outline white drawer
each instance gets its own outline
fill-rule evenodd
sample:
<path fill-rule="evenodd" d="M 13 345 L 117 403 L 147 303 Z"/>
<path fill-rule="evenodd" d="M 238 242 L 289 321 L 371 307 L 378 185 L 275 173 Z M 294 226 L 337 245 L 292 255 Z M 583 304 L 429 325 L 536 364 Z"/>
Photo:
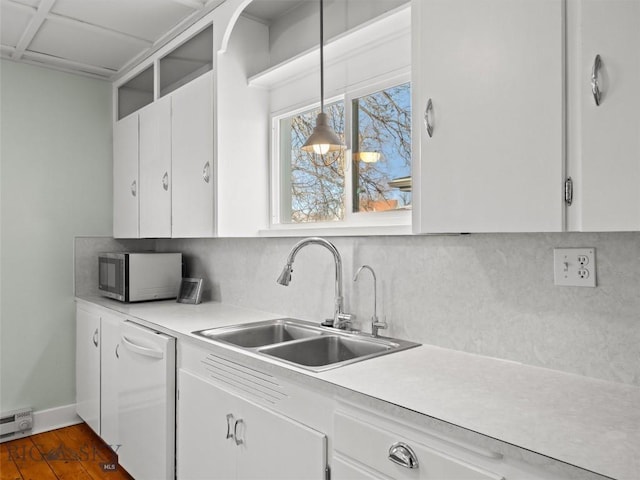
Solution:
<path fill-rule="evenodd" d="M 333 442 L 334 450 L 345 456 L 390 478 L 398 479 L 451 480 L 503 480 L 502 476 L 491 472 L 441 451 L 425 446 L 417 441 L 351 417 L 339 412 L 334 417 L 334 438 Z M 414 453 L 417 467 L 412 469 L 395 463 L 389 458 L 391 446 L 399 444 L 403 447 L 400 451 L 405 452 L 407 447 Z"/>

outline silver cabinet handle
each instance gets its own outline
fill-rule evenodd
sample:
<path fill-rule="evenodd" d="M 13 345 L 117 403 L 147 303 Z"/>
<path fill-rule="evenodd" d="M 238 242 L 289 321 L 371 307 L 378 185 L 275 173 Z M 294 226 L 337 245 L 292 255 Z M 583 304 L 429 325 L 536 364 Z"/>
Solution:
<path fill-rule="evenodd" d="M 119 348 L 120 344 L 117 344 L 115 350 L 115 354 L 116 358 L 120 359 L 119 358 Z"/>
<path fill-rule="evenodd" d="M 162 178 L 162 185 L 164 190 L 167 191 L 168 191 L 169 184 L 168 181 L 168 172 L 165 172 Z"/>
<path fill-rule="evenodd" d="M 206 163 L 203 168 L 203 172 L 202 175 L 205 182 L 205 183 L 209 183 L 210 179 L 210 162 L 206 162 Z"/>
<path fill-rule="evenodd" d="M 244 443 L 243 439 L 240 438 L 238 434 L 238 426 L 244 424 L 244 421 L 241 419 L 239 419 L 235 422 L 233 435 L 235 442 L 235 444 L 238 446 L 243 444 Z"/>
<path fill-rule="evenodd" d="M 598 76 L 601 65 L 601 58 L 598 53 L 595 58 L 592 70 L 591 79 L 591 86 L 594 99 L 596 106 L 599 106 L 601 102 L 601 93 L 600 89 Z"/>
<path fill-rule="evenodd" d="M 137 183 L 135 179 L 131 184 L 131 193 L 134 198 L 137 194 Z"/>
<path fill-rule="evenodd" d="M 99 330 L 97 327 L 96 329 L 93 336 L 93 343 L 97 348 L 98 346 L 98 340 Z"/>
<path fill-rule="evenodd" d="M 234 437 L 234 431 L 231 430 L 231 426 L 234 421 L 234 416 L 231 414 L 227 414 L 226 417 L 227 422 L 227 426 L 226 439 L 233 439 Z"/>
<path fill-rule="evenodd" d="M 406 444 L 402 442 L 397 442 L 392 445 L 389 450 L 388 458 L 393 462 L 401 466 L 411 469 L 418 469 L 419 467 L 418 460 L 416 455 L 412 449 Z"/>
<path fill-rule="evenodd" d="M 424 124 L 430 139 L 433 135 L 434 128 L 433 121 L 433 106 L 431 97 L 427 102 L 424 114 Z"/>
<path fill-rule="evenodd" d="M 130 340 L 123 336 L 122 335 L 121 341 L 128 350 L 139 355 L 152 358 L 161 359 L 164 357 L 164 352 L 161 350 L 157 350 L 141 346 L 134 343 Z"/>

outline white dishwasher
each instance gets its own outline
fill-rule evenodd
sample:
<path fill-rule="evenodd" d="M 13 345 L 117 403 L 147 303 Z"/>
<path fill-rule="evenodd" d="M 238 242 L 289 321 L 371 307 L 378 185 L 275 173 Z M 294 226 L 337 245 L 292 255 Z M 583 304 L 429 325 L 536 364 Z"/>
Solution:
<path fill-rule="evenodd" d="M 137 480 L 150 480 L 173 479 L 175 475 L 175 338 L 163 334 L 137 325 L 126 320 L 122 325 L 119 352 L 119 374 L 120 386 L 118 395 L 119 431 L 119 439 L 118 460 L 121 466 Z"/>

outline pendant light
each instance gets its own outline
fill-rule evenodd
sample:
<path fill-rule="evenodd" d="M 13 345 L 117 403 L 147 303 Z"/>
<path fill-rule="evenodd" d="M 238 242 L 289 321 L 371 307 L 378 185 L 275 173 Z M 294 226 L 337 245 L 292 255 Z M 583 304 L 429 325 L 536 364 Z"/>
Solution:
<path fill-rule="evenodd" d="M 323 45 L 324 41 L 323 22 L 323 0 L 320 0 L 320 75 L 321 97 L 321 108 L 316 120 L 316 125 L 312 133 L 308 138 L 304 145 L 301 147 L 303 151 L 323 155 L 329 152 L 341 150 L 347 148 L 342 143 L 340 139 L 330 126 L 328 120 L 328 116 L 324 112 L 324 68 Z"/>

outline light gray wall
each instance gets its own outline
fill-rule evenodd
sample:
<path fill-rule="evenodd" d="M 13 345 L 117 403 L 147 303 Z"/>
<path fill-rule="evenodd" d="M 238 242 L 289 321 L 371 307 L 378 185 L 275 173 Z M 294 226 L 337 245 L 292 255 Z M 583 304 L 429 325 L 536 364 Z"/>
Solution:
<path fill-rule="evenodd" d="M 78 235 L 112 235 L 112 176 L 111 89 L 110 83 L 3 60 L 0 64 L 1 167 L 0 186 L 1 197 L 0 372 L 0 407 L 2 411 L 25 406 L 39 410 L 75 403 L 75 325 L 73 279 L 73 259 L 74 237 Z"/>
<path fill-rule="evenodd" d="M 640 233 L 577 234 L 493 234 L 450 236 L 332 238 L 343 257 L 347 310 L 358 315 L 357 326 L 367 329 L 372 310 L 372 280 L 366 273 L 354 284 L 351 277 L 362 263 L 370 264 L 378 274 L 379 313 L 385 315 L 390 327 L 386 334 L 425 343 L 628 384 L 640 385 Z M 333 304 L 333 261 L 329 252 L 316 245 L 300 251 L 296 260 L 291 285 L 285 288 L 274 283 L 296 238 L 275 239 L 158 240 L 158 250 L 184 251 L 188 275 L 205 278 L 208 285 L 207 298 L 318 322 L 332 315 Z M 553 247 L 596 247 L 598 288 L 557 287 L 553 285 Z"/>

